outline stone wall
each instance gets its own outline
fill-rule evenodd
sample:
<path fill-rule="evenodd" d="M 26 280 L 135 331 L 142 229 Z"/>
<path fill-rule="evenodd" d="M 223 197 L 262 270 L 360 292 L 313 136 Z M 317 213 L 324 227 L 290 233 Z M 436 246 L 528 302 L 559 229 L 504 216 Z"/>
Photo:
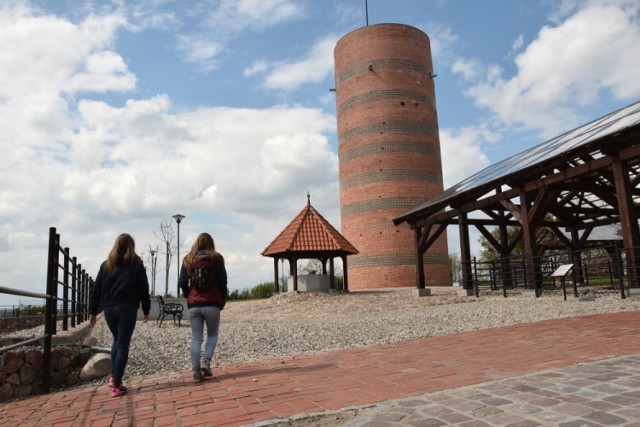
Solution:
<path fill-rule="evenodd" d="M 0 356 L 0 401 L 5 401 L 14 398 L 19 398 L 35 394 L 42 393 L 43 352 L 42 347 L 25 347 L 27 350 L 15 351 L 9 351 Z M 51 350 L 51 376 L 50 389 L 57 389 L 75 385 L 79 382 L 80 371 L 91 355 L 91 349 L 77 346 L 58 347 Z"/>
<path fill-rule="evenodd" d="M 0 354 L 0 402 L 15 398 L 20 398 L 35 394 L 42 393 L 43 347 L 35 345 L 25 346 Z M 92 350 L 80 344 L 89 333 L 90 326 L 88 321 L 66 331 L 62 331 L 62 321 L 58 319 L 57 334 L 52 337 L 50 390 L 59 389 L 75 385 L 80 381 L 79 376 L 83 367 L 92 355 Z M 19 337 L 1 337 L 0 342 L 0 347 L 16 344 L 24 339 Z M 43 331 L 38 331 L 34 333 L 35 337 Z"/>

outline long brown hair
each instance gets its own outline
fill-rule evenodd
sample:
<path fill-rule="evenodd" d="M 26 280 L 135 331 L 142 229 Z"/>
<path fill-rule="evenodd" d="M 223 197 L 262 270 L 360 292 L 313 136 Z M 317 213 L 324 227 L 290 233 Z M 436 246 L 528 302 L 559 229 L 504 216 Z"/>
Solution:
<path fill-rule="evenodd" d="M 210 234 L 206 233 L 199 234 L 187 255 L 185 255 L 183 262 L 187 270 L 189 277 L 191 277 L 192 273 L 192 265 L 198 253 L 203 252 L 207 252 L 213 260 L 217 260 L 221 255 L 215 250 L 215 243 L 213 238 Z"/>
<path fill-rule="evenodd" d="M 116 271 L 118 260 L 122 259 L 125 264 L 134 265 L 141 262 L 140 257 L 135 252 L 135 241 L 131 235 L 125 233 L 118 235 L 106 261 L 106 266 L 109 271 Z"/>

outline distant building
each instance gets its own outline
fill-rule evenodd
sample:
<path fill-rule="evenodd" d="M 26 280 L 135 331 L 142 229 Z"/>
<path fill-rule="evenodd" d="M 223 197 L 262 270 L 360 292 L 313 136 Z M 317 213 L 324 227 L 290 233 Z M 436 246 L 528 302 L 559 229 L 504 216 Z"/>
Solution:
<path fill-rule="evenodd" d="M 349 259 L 349 289 L 385 288 L 416 286 L 416 235 L 406 224 L 397 228 L 392 222 L 393 218 L 443 192 L 442 170 L 430 43 L 428 36 L 416 28 L 398 24 L 378 24 L 358 29 L 339 39 L 334 52 L 335 64 L 341 218 L 342 233 L 360 252 Z M 446 231 L 430 249 L 423 262 L 431 286 L 451 286 Z"/>

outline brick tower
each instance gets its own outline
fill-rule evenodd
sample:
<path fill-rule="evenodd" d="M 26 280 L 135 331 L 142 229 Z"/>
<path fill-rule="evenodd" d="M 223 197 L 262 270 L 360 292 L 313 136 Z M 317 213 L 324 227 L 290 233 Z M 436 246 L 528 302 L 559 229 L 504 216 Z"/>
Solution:
<path fill-rule="evenodd" d="M 342 233 L 360 252 L 349 260 L 350 289 L 390 288 L 416 285 L 415 233 L 406 226 L 396 227 L 391 220 L 443 191 L 441 158 L 429 36 L 416 28 L 398 24 L 377 24 L 358 29 L 339 39 L 334 51 L 335 67 L 341 217 Z M 446 233 L 427 252 L 424 261 L 428 286 L 451 286 Z"/>

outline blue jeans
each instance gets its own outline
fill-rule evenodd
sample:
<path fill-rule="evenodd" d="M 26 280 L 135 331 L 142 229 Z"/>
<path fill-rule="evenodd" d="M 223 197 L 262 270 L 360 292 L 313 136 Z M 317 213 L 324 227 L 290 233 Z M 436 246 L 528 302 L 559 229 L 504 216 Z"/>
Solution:
<path fill-rule="evenodd" d="M 136 323 L 138 308 L 128 304 L 117 304 L 117 305 L 105 307 L 104 312 L 106 322 L 113 336 L 113 341 L 111 349 L 111 372 L 115 384 L 121 384 L 125 368 L 128 360 L 129 348 L 131 339 Z"/>
<path fill-rule="evenodd" d="M 189 309 L 189 316 L 192 336 L 191 338 L 190 353 L 192 368 L 193 372 L 200 372 L 201 366 L 200 359 L 201 349 L 203 341 L 204 325 L 206 322 L 207 332 L 207 337 L 204 354 L 204 358 L 211 360 L 213 356 L 218 339 L 218 333 L 220 321 L 220 308 L 212 306 L 204 307 L 193 307 Z"/>

